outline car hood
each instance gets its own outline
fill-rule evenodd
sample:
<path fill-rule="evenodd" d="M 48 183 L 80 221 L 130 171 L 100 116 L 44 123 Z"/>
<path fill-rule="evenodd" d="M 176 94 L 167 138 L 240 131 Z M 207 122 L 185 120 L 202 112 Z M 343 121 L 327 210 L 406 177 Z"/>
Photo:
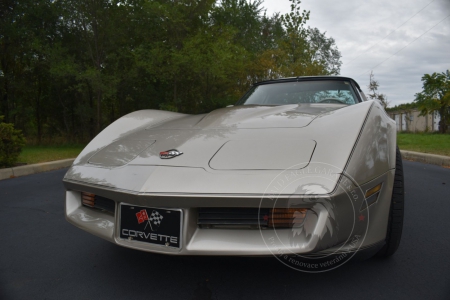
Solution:
<path fill-rule="evenodd" d="M 346 106 L 338 105 L 307 104 L 307 105 L 267 106 L 242 106 L 215 110 L 207 115 L 189 115 L 173 120 L 166 121 L 156 126 L 150 126 L 133 134 L 115 141 L 99 151 L 88 159 L 89 164 L 107 167 L 120 167 L 127 164 L 142 165 L 194 167 L 210 168 L 217 170 L 283 170 L 296 163 L 300 169 L 308 164 L 316 145 L 315 140 L 298 138 L 298 129 L 307 126 L 317 117 Z M 184 154 L 170 159 L 160 159 L 159 152 L 175 149 Z"/>

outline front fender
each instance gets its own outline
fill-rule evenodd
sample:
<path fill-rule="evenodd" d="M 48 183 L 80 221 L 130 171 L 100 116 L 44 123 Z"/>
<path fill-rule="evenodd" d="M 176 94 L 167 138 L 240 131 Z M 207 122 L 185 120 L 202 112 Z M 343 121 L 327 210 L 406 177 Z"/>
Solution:
<path fill-rule="evenodd" d="M 98 134 L 83 150 L 73 163 L 75 165 L 87 163 L 88 160 L 98 151 L 104 147 L 117 140 L 133 133 L 147 127 L 156 125 L 172 119 L 180 118 L 187 115 L 184 114 L 166 111 L 154 110 L 140 110 L 128 114 L 120 118 L 111 124 Z"/>
<path fill-rule="evenodd" d="M 356 145 L 351 154 L 350 159 L 346 167 L 345 173 L 359 185 L 368 182 L 390 170 L 395 168 L 396 146 L 396 128 L 395 121 L 390 118 L 385 112 L 383 108 L 378 102 L 375 101 L 366 119 L 357 141 Z"/>

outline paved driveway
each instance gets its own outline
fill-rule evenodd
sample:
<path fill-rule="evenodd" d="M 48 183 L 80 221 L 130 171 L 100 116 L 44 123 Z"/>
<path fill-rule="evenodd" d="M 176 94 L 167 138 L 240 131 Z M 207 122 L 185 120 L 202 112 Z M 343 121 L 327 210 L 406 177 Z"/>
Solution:
<path fill-rule="evenodd" d="M 119 247 L 84 232 L 67 223 L 64 218 L 64 191 L 61 180 L 66 170 L 61 170 L 0 181 L 0 299 L 265 299 L 450 299 L 450 169 L 405 161 L 406 191 L 406 215 L 403 239 L 399 249 L 395 256 L 388 260 L 372 259 L 367 261 L 347 264 L 333 271 L 319 274 L 308 274 L 288 269 L 273 258 L 215 257 L 174 257 L 151 254 Z"/>

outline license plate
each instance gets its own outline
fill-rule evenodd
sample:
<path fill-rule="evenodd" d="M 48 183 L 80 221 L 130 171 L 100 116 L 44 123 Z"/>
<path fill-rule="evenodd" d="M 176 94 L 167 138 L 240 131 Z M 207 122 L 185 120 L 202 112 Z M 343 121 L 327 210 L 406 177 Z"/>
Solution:
<path fill-rule="evenodd" d="M 182 212 L 181 209 L 164 209 L 160 208 L 144 207 L 126 204 L 120 204 L 120 238 L 158 245 L 176 248 L 181 248 L 181 243 Z"/>

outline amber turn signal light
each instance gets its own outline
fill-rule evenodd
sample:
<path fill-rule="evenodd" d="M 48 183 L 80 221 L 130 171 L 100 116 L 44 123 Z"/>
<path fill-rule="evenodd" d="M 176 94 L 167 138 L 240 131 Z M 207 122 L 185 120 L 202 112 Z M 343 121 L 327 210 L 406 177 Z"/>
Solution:
<path fill-rule="evenodd" d="M 268 221 L 268 226 L 275 228 L 291 228 L 295 225 L 299 225 L 303 223 L 306 217 L 307 209 L 305 208 L 275 208 L 270 210 Z"/>
<path fill-rule="evenodd" d="M 366 199 L 371 196 L 380 191 L 382 186 L 382 183 L 379 184 L 370 189 L 366 191 L 365 197 Z"/>
<path fill-rule="evenodd" d="M 82 200 L 82 204 L 87 206 L 90 207 L 94 207 L 95 205 L 95 195 L 91 193 L 82 192 L 81 194 Z"/>

